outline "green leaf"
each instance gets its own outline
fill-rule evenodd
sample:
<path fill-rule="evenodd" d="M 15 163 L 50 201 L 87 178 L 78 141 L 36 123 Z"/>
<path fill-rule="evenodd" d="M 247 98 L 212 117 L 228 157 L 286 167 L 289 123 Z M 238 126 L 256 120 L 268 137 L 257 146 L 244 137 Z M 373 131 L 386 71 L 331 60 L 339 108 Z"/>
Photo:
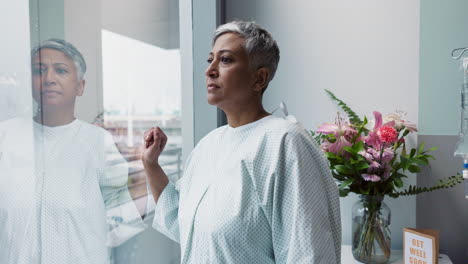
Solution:
<path fill-rule="evenodd" d="M 425 143 L 426 142 L 422 142 L 419 148 L 419 149 L 418 153 L 422 153 L 424 149 Z"/>
<path fill-rule="evenodd" d="M 400 165 L 403 170 L 407 170 L 411 163 L 411 161 L 407 158 L 405 156 L 401 155 L 400 158 Z"/>
<path fill-rule="evenodd" d="M 332 171 L 332 174 L 334 178 L 341 182 L 347 180 L 348 178 L 343 175 L 340 174 L 335 172 L 336 171 Z"/>
<path fill-rule="evenodd" d="M 394 197 L 410 195 L 414 195 L 426 192 L 429 192 L 441 189 L 450 188 L 455 186 L 463 181 L 463 177 L 460 173 L 455 176 L 451 176 L 444 179 L 440 179 L 436 185 L 429 187 L 418 187 L 411 185 L 405 190 L 404 191 L 392 193 L 390 196 Z"/>
<path fill-rule="evenodd" d="M 339 99 L 330 91 L 326 89 L 325 90 L 325 91 L 332 99 L 338 103 L 338 104 L 342 109 L 348 116 L 352 124 L 361 124 L 363 123 L 360 119 L 358 115 L 346 105 L 343 101 Z"/>
<path fill-rule="evenodd" d="M 394 178 L 394 182 L 396 187 L 400 188 L 403 187 L 403 181 L 399 178 Z"/>
<path fill-rule="evenodd" d="M 353 145 L 353 150 L 354 148 L 355 153 L 357 153 L 362 150 L 364 149 L 364 143 L 361 141 L 358 142 Z"/>
<path fill-rule="evenodd" d="M 331 152 L 325 152 L 325 156 L 326 154 L 327 158 L 336 159 L 337 159 L 337 158 L 336 154 L 335 154 Z"/>
<path fill-rule="evenodd" d="M 423 157 L 419 158 L 417 158 L 413 159 L 413 162 L 420 165 L 429 165 L 429 163 L 427 159 Z"/>
<path fill-rule="evenodd" d="M 367 188 L 363 189 L 361 185 L 360 187 L 359 190 L 360 188 L 360 193 L 363 194 L 369 194 L 370 191 L 369 188 Z"/>
<path fill-rule="evenodd" d="M 404 174 L 400 173 L 396 173 L 396 177 L 397 176 L 400 178 L 408 178 L 408 176 Z"/>
<path fill-rule="evenodd" d="M 430 152 L 434 151 L 438 149 L 438 147 L 433 147 L 429 149 L 424 151 L 424 153 Z"/>
<path fill-rule="evenodd" d="M 369 164 L 367 162 L 363 161 L 362 161 L 356 165 L 355 168 L 355 169 L 359 171 L 365 169 L 369 168 Z"/>
<path fill-rule="evenodd" d="M 340 197 L 345 197 L 349 194 L 350 190 L 348 189 L 339 189 L 339 193 Z"/>
<path fill-rule="evenodd" d="M 344 146 L 343 149 L 344 150 L 352 154 L 356 154 L 355 150 L 351 147 L 347 146 Z"/>
<path fill-rule="evenodd" d="M 353 178 L 349 178 L 349 179 L 340 184 L 339 187 L 341 189 L 343 189 L 347 187 L 355 181 L 355 179 Z"/>
<path fill-rule="evenodd" d="M 408 168 L 408 170 L 412 173 L 416 173 L 420 172 L 421 169 L 416 165 L 410 165 Z"/>
<path fill-rule="evenodd" d="M 344 174 L 353 174 L 353 170 L 344 165 L 337 165 L 334 167 L 337 172 Z"/>

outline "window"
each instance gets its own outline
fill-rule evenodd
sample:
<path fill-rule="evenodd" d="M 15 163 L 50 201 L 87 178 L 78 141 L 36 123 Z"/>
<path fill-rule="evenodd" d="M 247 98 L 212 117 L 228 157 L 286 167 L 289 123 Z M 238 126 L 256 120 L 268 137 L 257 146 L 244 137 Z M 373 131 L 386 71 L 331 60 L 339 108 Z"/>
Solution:
<path fill-rule="evenodd" d="M 0 220 L 4 236 L 0 236 L 0 262 L 11 263 L 21 262 L 34 263 L 66 263 L 70 262 L 126 264 L 137 263 L 177 263 L 180 257 L 179 245 L 151 228 L 151 206 L 147 205 L 148 197 L 144 172 L 140 159 L 143 134 L 151 126 L 161 126 L 170 139 L 159 161 L 172 181 L 178 180 L 182 171 L 182 146 L 181 73 L 179 39 L 179 2 L 170 0 L 83 0 L 79 1 L 59 0 L 29 0 L 29 18 L 27 0 L 8 2 L 8 12 L 1 12 L 6 26 L 10 20 L 16 22 L 4 28 L 14 42 L 7 44 L 3 54 L 9 63 L 18 61 L 18 65 L 10 65 L 0 70 L 0 182 L 13 184 L 16 188 L 0 189 Z M 46 100 L 54 100 L 60 92 L 59 81 L 48 79 L 48 72 L 67 72 L 46 63 L 45 55 L 33 55 L 38 64 L 32 76 L 34 101 L 31 97 L 31 76 L 19 62 L 29 61 L 29 49 L 50 38 L 62 39 L 74 45 L 87 63 L 83 95 L 78 97 L 71 114 L 79 120 L 81 126 L 66 141 L 62 140 L 76 122 L 57 125 L 46 123 Z M 52 49 L 57 56 L 70 59 L 73 76 L 79 76 L 80 65 L 65 52 Z M 29 20 L 31 35 L 27 34 L 27 20 Z M 41 121 L 33 121 L 32 116 L 39 116 Z M 19 175 L 12 180 L 4 175 Z M 18 141 L 26 147 L 18 149 Z M 23 34 L 19 42 L 16 34 Z M 57 90 L 44 91 L 55 86 Z M 93 133 L 83 134 L 84 129 Z M 13 50 L 11 58 L 7 50 Z"/>

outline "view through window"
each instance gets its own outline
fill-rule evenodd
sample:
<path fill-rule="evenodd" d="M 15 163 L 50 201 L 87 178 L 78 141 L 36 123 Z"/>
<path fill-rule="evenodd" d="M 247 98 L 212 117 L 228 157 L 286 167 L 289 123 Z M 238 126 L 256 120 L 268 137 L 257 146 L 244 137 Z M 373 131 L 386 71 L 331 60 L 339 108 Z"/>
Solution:
<path fill-rule="evenodd" d="M 144 132 L 153 126 L 160 126 L 168 136 L 168 142 L 161 158 L 160 162 L 168 177 L 175 181 L 181 176 L 181 148 L 182 144 L 181 127 L 181 109 L 180 64 L 180 53 L 178 49 L 166 49 L 151 45 L 138 40 L 132 39 L 107 30 L 102 30 L 103 85 L 104 111 L 98 122 L 102 122 L 102 126 L 113 134 L 117 146 L 128 162 L 130 169 L 130 190 L 134 199 L 145 197 L 146 193 L 145 177 L 143 167 L 140 158 Z"/>

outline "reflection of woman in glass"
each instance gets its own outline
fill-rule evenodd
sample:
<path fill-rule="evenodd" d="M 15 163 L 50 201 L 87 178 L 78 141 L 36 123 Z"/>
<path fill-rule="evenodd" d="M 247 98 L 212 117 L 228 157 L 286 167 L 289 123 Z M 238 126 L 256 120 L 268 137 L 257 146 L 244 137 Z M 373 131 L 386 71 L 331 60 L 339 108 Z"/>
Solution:
<path fill-rule="evenodd" d="M 272 116 L 263 109 L 262 95 L 275 73 L 279 59 L 279 50 L 277 44 L 268 32 L 254 23 L 246 22 L 232 22 L 218 28 L 213 39 L 213 46 L 208 58 L 208 67 L 206 71 L 207 99 L 209 103 L 219 107 L 226 113 L 228 124 L 213 131 L 201 140 L 189 156 L 183 176 L 177 184 L 170 183 L 158 163 L 158 158 L 168 139 L 160 128 L 153 128 L 146 132 L 143 160 L 156 205 L 153 227 L 181 244 L 182 263 L 324 263 L 340 263 L 341 231 L 338 192 L 323 154 L 308 133 L 295 122 Z"/>
<path fill-rule="evenodd" d="M 0 263 L 68 263 L 72 264 L 109 263 L 109 246 L 116 243 L 109 238 L 108 223 L 113 220 L 115 224 L 126 220 L 117 206 L 132 200 L 127 189 L 128 166 L 116 147 L 110 134 L 102 129 L 75 118 L 74 114 L 76 97 L 83 94 L 85 82 L 83 77 L 86 70 L 85 61 L 77 49 L 63 40 L 50 39 L 32 50 L 32 73 L 33 97 L 40 107 L 34 119 L 35 163 L 35 187 L 33 193 L 35 202 L 31 216 L 24 225 L 27 235 L 21 238 L 0 234 L 0 243 L 9 244 L 2 238 L 17 239 L 24 239 L 17 244 L 20 248 L 10 248 L 10 253 L 0 252 Z M 136 209 L 132 217 L 136 226 L 142 224 Z M 8 213 L 2 213 L 8 218 Z M 4 231 L 9 231 L 7 226 Z"/>

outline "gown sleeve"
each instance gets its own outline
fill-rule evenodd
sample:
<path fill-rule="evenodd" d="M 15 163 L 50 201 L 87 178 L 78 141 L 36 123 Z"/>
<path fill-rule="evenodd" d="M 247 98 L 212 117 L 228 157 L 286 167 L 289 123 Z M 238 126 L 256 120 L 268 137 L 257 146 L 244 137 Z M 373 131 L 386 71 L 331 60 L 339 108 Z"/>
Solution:
<path fill-rule="evenodd" d="M 176 242 L 180 243 L 179 226 L 178 216 L 179 206 L 179 192 L 176 188 L 175 183 L 169 182 L 159 197 L 157 204 L 156 202 L 155 213 L 153 223 L 153 228 L 157 230 L 169 238 Z"/>
<path fill-rule="evenodd" d="M 103 136 L 104 148 L 104 155 L 103 160 L 104 164 L 100 179 L 100 186 L 106 211 L 106 220 L 108 228 L 107 239 L 107 246 L 114 247 L 121 245 L 121 244 L 145 229 L 145 225 L 128 189 L 128 165 L 126 161 L 122 156 L 116 146 L 111 135 L 105 131 Z"/>
<path fill-rule="evenodd" d="M 110 135 L 104 134 L 104 164 L 100 180 L 100 186 L 106 209 L 110 209 L 132 200 L 132 199 L 128 190 L 128 165 L 126 161 L 122 156 L 115 145 Z"/>
<path fill-rule="evenodd" d="M 284 136 L 279 153 L 275 175 L 275 182 L 272 192 L 272 204 L 271 219 L 273 247 L 276 263 L 302 263 L 319 264 L 340 263 L 341 245 L 341 229 L 338 191 L 321 152 L 313 140 L 303 129 L 297 128 Z"/>
<path fill-rule="evenodd" d="M 153 224 L 152 223 L 153 228 L 157 230 L 175 242 L 180 243 L 179 216 L 179 202 L 180 190 L 183 180 L 185 180 L 189 177 L 186 173 L 193 164 L 191 164 L 192 158 L 196 150 L 196 147 L 190 154 L 187 158 L 184 168 L 184 172 L 183 177 L 179 179 L 176 183 L 170 181 L 163 191 L 159 197 L 158 201 L 155 206 Z"/>

